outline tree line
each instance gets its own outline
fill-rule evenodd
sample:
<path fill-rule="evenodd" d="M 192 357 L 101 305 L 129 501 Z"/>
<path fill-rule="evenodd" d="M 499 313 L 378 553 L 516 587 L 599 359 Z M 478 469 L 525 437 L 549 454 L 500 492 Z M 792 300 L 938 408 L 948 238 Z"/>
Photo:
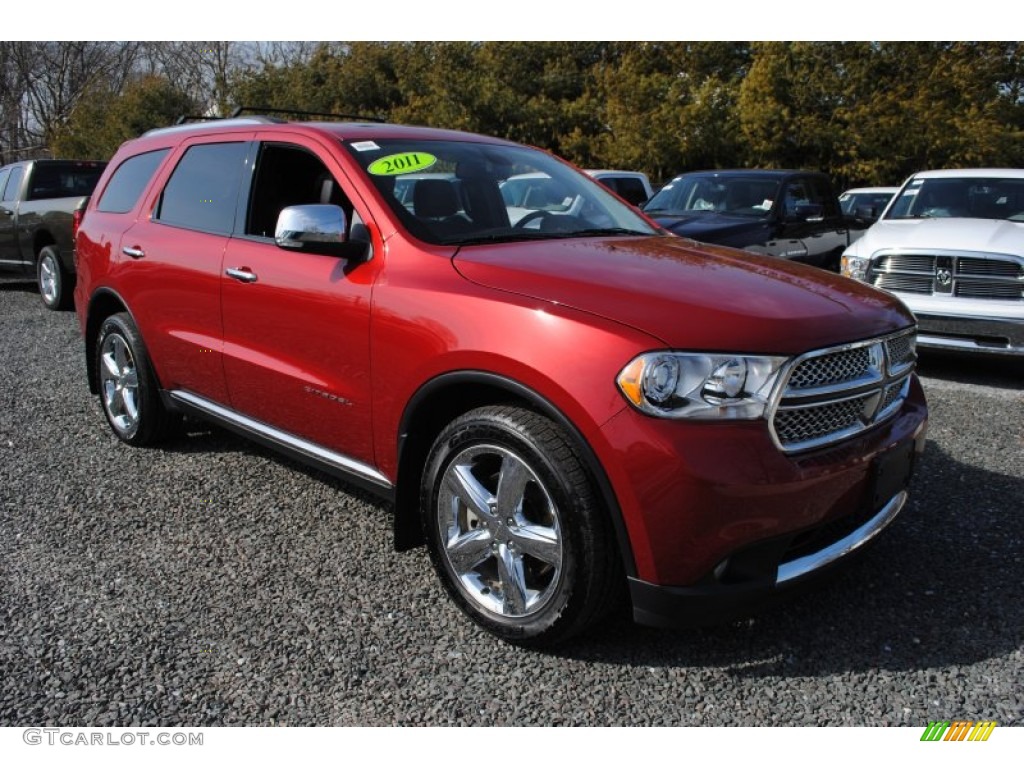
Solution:
<path fill-rule="evenodd" d="M 180 115 L 224 115 L 240 104 L 381 117 L 389 121 L 468 130 L 540 146 L 583 166 L 643 170 L 659 182 L 687 170 L 732 167 L 788 167 L 822 169 L 842 184 L 896 184 L 912 172 L 927 168 L 991 166 L 1024 167 L 1024 45 L 1018 42 L 442 42 L 251 43 L 189 41 L 176 43 L 130 42 L 0 42 L 0 161 L 40 155 L 107 160 L 121 142 L 154 127 L 170 124 Z"/>

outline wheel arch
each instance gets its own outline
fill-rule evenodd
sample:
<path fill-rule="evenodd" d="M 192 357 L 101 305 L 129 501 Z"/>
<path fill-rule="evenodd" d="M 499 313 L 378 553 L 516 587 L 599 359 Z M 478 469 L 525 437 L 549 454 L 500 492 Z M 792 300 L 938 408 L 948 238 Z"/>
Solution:
<path fill-rule="evenodd" d="M 448 422 L 479 406 L 501 404 L 517 404 L 534 410 L 550 419 L 563 428 L 573 442 L 588 473 L 594 481 L 597 495 L 611 523 L 623 567 L 627 575 L 635 576 L 636 570 L 628 535 L 619 505 L 610 482 L 594 451 L 579 429 L 557 406 L 533 389 L 511 378 L 486 371 L 465 370 L 441 374 L 422 385 L 410 399 L 403 412 L 398 431 L 398 468 L 394 508 L 394 547 L 401 552 L 424 544 L 420 522 L 419 498 L 422 469 L 435 438 Z"/>

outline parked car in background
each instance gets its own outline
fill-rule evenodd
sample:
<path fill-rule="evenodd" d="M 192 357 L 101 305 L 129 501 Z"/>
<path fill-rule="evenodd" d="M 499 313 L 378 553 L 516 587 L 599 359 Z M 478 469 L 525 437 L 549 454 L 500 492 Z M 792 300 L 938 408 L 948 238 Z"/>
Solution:
<path fill-rule="evenodd" d="M 640 206 L 654 195 L 648 176 L 641 172 L 610 170 L 586 170 L 585 172 L 613 191 L 625 200 L 633 205 Z"/>
<path fill-rule="evenodd" d="M 899 187 L 865 187 L 850 189 L 841 194 L 839 198 L 840 207 L 845 215 L 872 222 L 878 219 L 894 195 L 899 191 Z"/>
<path fill-rule="evenodd" d="M 920 346 L 1024 356 L 1024 169 L 962 169 L 925 171 L 909 177 L 881 219 L 843 255 L 843 274 L 894 293 L 913 311 L 918 321 Z"/>
<path fill-rule="evenodd" d="M 73 253 L 73 214 L 84 198 L 91 194 L 106 164 L 102 162 L 66 160 L 32 160 L 0 167 L 0 270 L 26 276 L 35 276 L 44 305 L 53 310 L 70 308 L 75 280 Z"/>
<path fill-rule="evenodd" d="M 700 241 L 733 247 L 838 271 L 841 253 L 869 224 L 844 216 L 829 178 L 818 172 L 783 170 L 724 170 L 688 173 L 674 178 L 643 206 L 645 213 L 671 232 Z"/>
<path fill-rule="evenodd" d="M 293 123 L 256 116 L 160 129 L 122 145 L 109 165 L 78 231 L 76 301 L 89 383 L 115 436 L 131 446 L 152 444 L 167 436 L 182 412 L 211 420 L 368 489 L 393 504 L 396 548 L 426 545 L 442 584 L 462 611 L 497 637 L 529 645 L 550 644 L 586 630 L 628 596 L 636 619 L 649 624 L 707 623 L 755 610 L 778 593 L 822 573 L 876 537 L 903 508 L 916 454 L 923 449 L 928 410 L 915 371 L 913 316 L 896 300 L 837 276 L 783 261 L 698 244 L 668 235 L 596 181 L 547 153 L 495 138 L 437 129 L 366 123 Z M 556 193 L 521 216 L 539 188 Z M 403 179 L 417 173 L 410 204 Z M 416 597 L 396 593 L 396 607 Z"/>

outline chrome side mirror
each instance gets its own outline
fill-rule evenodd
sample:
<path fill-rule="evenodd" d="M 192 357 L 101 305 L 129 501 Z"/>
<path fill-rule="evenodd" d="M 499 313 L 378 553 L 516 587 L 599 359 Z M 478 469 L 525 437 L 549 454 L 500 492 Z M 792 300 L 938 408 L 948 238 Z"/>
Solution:
<path fill-rule="evenodd" d="M 340 246 L 346 243 L 347 220 L 344 212 L 339 206 L 324 204 L 311 204 L 285 207 L 279 214 L 275 231 L 275 242 L 280 248 L 330 255 L 342 255 Z"/>

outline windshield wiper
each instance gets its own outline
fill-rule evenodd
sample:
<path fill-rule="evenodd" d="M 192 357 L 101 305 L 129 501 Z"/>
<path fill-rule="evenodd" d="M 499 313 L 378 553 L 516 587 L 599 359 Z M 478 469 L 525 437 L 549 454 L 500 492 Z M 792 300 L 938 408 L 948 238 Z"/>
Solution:
<path fill-rule="evenodd" d="M 608 228 L 591 228 L 562 233 L 549 233 L 552 237 L 566 238 L 617 235 L 626 236 L 654 236 L 658 233 L 653 232 L 636 230 L 618 227 L 610 227 Z"/>
<path fill-rule="evenodd" d="M 549 239 L 553 236 L 552 233 L 546 233 L 535 231 L 524 230 L 519 232 L 499 234 L 494 234 L 457 238 L 443 241 L 443 245 L 463 246 L 468 245 L 511 242 L 544 239 Z"/>

